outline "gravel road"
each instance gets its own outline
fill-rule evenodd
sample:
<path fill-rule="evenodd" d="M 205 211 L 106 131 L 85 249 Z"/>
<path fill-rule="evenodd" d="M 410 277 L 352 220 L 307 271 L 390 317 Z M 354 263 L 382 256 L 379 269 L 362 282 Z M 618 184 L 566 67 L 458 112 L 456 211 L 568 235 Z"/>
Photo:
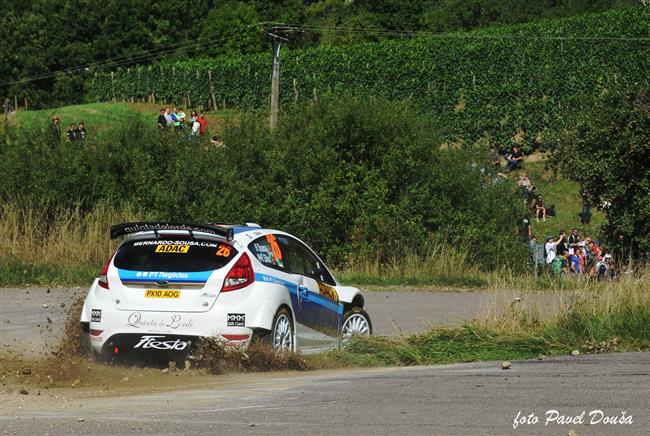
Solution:
<path fill-rule="evenodd" d="M 500 361 L 442 366 L 356 370 L 348 369 L 307 373 L 255 374 L 214 377 L 215 381 L 198 389 L 144 395 L 87 397 L 80 399 L 77 391 L 60 391 L 56 397 L 12 394 L 3 401 L 0 423 L 4 434 L 85 434 L 157 434 L 161 435 L 268 434 L 403 435 L 492 435 L 526 434 L 547 435 L 650 435 L 650 353 L 620 353 L 513 362 L 511 370 L 500 370 Z M 604 419 L 592 426 L 591 419 L 600 419 L 599 409 L 607 417 L 625 417 L 633 423 L 604 424 Z M 560 415 L 573 418 L 573 424 L 559 424 L 559 417 L 545 426 L 548 411 L 557 410 Z M 518 414 L 537 417 L 538 423 L 513 425 Z"/>
<path fill-rule="evenodd" d="M 393 336 L 416 333 L 429 330 L 434 326 L 458 324 L 479 317 L 489 316 L 512 304 L 523 305 L 536 308 L 543 314 L 555 313 L 561 303 L 561 296 L 549 293 L 520 294 L 511 292 L 461 292 L 407 291 L 367 291 L 363 293 L 366 299 L 366 308 L 371 317 L 375 334 Z M 55 344 L 60 337 L 68 308 L 75 299 L 85 295 L 86 289 L 76 288 L 8 288 L 0 289 L 0 342 L 3 348 L 27 355 L 37 355 L 44 350 L 46 344 Z"/>

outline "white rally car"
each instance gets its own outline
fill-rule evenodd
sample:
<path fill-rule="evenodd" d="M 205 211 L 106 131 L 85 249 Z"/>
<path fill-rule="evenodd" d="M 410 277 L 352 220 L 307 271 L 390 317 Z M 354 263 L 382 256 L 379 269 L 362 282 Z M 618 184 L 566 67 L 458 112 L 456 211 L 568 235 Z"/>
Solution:
<path fill-rule="evenodd" d="M 92 350 L 108 360 L 123 355 L 155 353 L 167 356 L 188 354 L 199 337 L 211 337 L 239 346 L 247 346 L 254 337 L 266 338 L 276 350 L 297 350 L 296 325 L 302 325 L 313 331 L 343 340 L 353 335 L 370 335 L 372 328 L 370 318 L 363 308 L 365 300 L 357 288 L 340 285 L 315 253 L 298 239 L 284 232 L 261 228 L 252 224 L 243 226 L 161 222 L 136 222 L 111 227 L 111 238 L 125 237 L 115 253 L 92 284 L 84 303 L 80 321 Z"/>

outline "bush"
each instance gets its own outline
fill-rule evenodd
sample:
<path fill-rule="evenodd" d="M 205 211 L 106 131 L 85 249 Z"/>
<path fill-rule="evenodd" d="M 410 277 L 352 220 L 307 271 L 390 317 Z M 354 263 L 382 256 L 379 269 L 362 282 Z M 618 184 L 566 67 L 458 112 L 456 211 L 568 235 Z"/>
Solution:
<path fill-rule="evenodd" d="M 0 152 L 0 193 L 2 201 L 15 199 L 44 208 L 79 207 L 87 211 L 101 201 L 123 208 L 127 203 L 151 218 L 233 222 L 254 222 L 296 233 L 336 265 L 354 256 L 383 263 L 399 259 L 407 254 L 424 253 L 432 241 L 447 242 L 468 252 L 468 262 L 486 269 L 510 263 L 521 263 L 526 250 L 511 235 L 517 217 L 522 213 L 520 200 L 509 184 L 486 181 L 468 149 L 442 145 L 429 115 L 418 112 L 409 103 L 349 98 L 296 107 L 284 115 L 277 130 L 269 131 L 266 121 L 250 113 L 226 127 L 222 137 L 227 147 L 220 148 L 202 140 L 189 141 L 184 134 L 158 132 L 135 117 L 89 141 L 51 145 L 44 127 L 14 127 L 1 133 L 3 146 Z"/>

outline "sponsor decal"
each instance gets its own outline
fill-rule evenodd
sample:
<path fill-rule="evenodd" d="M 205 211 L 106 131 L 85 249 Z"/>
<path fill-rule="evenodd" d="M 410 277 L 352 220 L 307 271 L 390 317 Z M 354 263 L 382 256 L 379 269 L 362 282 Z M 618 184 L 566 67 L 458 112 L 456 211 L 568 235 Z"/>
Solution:
<path fill-rule="evenodd" d="M 155 289 L 150 289 L 145 291 L 145 298 L 169 298 L 176 299 L 180 298 L 180 294 L 181 294 L 180 290 Z"/>
<path fill-rule="evenodd" d="M 133 243 L 133 246 L 146 246 L 155 245 L 157 246 L 164 245 L 197 246 L 215 248 L 219 245 L 217 243 L 200 241 L 192 240 L 147 240 L 145 241 L 137 241 Z"/>
<path fill-rule="evenodd" d="M 156 246 L 155 251 L 157 253 L 177 253 L 184 254 L 188 252 L 190 247 L 189 245 L 180 245 L 160 244 Z"/>
<path fill-rule="evenodd" d="M 173 350 L 180 351 L 186 349 L 189 345 L 191 341 L 182 341 L 179 339 L 166 341 L 160 340 L 165 338 L 165 336 L 145 335 L 140 337 L 140 341 L 132 348 L 137 349 L 139 348 L 144 349 L 169 350 Z"/>
<path fill-rule="evenodd" d="M 228 313 L 227 316 L 227 326 L 245 326 L 245 314 L 239 313 Z"/>
<path fill-rule="evenodd" d="M 170 318 L 164 315 L 157 319 L 153 317 L 143 317 L 140 312 L 134 312 L 129 315 L 127 322 L 129 326 L 136 328 L 151 328 L 162 329 L 169 328 L 173 329 L 184 328 L 192 328 L 194 325 L 192 318 L 187 319 L 183 319 L 181 314 L 172 314 Z"/>
<path fill-rule="evenodd" d="M 92 309 L 91 312 L 91 322 L 97 322 L 97 323 L 101 322 L 102 312 L 102 310 L 100 309 Z"/>
<path fill-rule="evenodd" d="M 319 291 L 320 295 L 322 295 L 330 299 L 336 303 L 340 302 L 339 301 L 339 297 L 337 291 L 331 286 L 325 283 L 319 282 L 318 283 Z"/>

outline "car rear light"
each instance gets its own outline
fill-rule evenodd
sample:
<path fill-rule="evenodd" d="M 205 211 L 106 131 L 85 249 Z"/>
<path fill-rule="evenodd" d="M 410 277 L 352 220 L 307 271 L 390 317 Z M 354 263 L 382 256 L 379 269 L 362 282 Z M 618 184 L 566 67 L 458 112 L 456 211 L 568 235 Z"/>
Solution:
<path fill-rule="evenodd" d="M 223 287 L 221 292 L 227 292 L 237 290 L 252 284 L 255 280 L 254 271 L 249 256 L 244 252 L 225 277 Z"/>
<path fill-rule="evenodd" d="M 109 258 L 109 259 L 103 267 L 99 276 L 98 285 L 103 288 L 108 289 L 109 289 L 109 285 L 107 277 L 108 270 L 114 256 L 114 255 Z"/>

